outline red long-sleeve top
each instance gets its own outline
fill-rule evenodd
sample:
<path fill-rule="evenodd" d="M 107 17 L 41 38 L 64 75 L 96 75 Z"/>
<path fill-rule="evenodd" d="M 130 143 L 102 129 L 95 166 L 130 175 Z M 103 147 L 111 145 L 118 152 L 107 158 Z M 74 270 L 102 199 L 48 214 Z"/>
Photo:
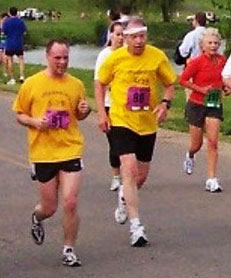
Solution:
<path fill-rule="evenodd" d="M 189 80 L 194 84 L 200 87 L 204 87 L 207 86 L 212 85 L 212 87 L 218 89 L 222 89 L 223 83 L 221 73 L 226 61 L 225 56 L 218 54 L 216 56 L 216 61 L 214 64 L 214 58 L 212 61 L 211 57 L 205 54 L 203 54 L 198 57 L 192 60 L 186 67 L 183 71 L 179 79 L 179 84 L 185 87 Z M 197 104 L 203 104 L 203 102 L 205 95 L 197 91 L 193 90 L 190 95 L 189 100 Z"/>

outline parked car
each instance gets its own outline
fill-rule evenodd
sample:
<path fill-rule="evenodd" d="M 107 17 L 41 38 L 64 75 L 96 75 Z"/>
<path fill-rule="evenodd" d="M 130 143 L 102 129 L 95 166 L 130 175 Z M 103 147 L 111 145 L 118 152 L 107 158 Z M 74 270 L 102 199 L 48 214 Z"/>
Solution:
<path fill-rule="evenodd" d="M 44 19 L 45 15 L 45 13 L 40 11 L 36 8 L 25 8 L 27 9 L 18 12 L 18 15 L 22 18 L 30 20 L 40 20 Z"/>

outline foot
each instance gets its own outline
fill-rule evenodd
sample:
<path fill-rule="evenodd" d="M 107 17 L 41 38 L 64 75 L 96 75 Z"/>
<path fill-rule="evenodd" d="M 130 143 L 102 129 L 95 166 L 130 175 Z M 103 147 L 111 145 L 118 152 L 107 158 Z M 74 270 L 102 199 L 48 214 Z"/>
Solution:
<path fill-rule="evenodd" d="M 218 179 L 216 178 L 209 178 L 208 180 L 207 178 L 205 189 L 206 191 L 210 191 L 212 193 L 218 193 L 223 191 L 223 189 L 219 183 Z"/>
<path fill-rule="evenodd" d="M 33 164 L 31 164 L 31 170 L 30 174 L 31 178 L 33 181 L 37 180 L 35 169 L 35 165 Z"/>
<path fill-rule="evenodd" d="M 131 225 L 130 232 L 130 238 L 131 246 L 136 247 L 142 247 L 146 245 L 147 245 L 148 241 L 145 230 L 144 229 L 143 225 L 140 224 L 140 225 L 133 227 Z"/>
<path fill-rule="evenodd" d="M 128 217 L 127 214 L 126 205 L 125 200 L 123 196 L 123 186 L 120 186 L 119 192 L 118 195 L 118 206 L 115 211 L 115 219 L 117 223 L 121 224 L 125 224 L 125 221 L 126 223 Z"/>
<path fill-rule="evenodd" d="M 32 215 L 32 223 L 31 232 L 32 238 L 35 243 L 36 244 L 38 245 L 42 245 L 45 237 L 45 232 L 42 224 L 41 221 L 38 221 L 34 212 Z"/>
<path fill-rule="evenodd" d="M 63 254 L 62 261 L 64 266 L 65 265 L 71 267 L 80 267 L 82 264 L 80 260 L 77 256 L 76 253 L 75 255 L 72 248 L 67 248 Z"/>
<path fill-rule="evenodd" d="M 195 161 L 195 159 L 194 158 L 190 158 L 188 151 L 186 154 L 185 160 L 183 166 L 184 171 L 186 174 L 191 175 L 193 172 Z"/>
<path fill-rule="evenodd" d="M 19 81 L 21 83 L 25 82 L 24 81 L 24 76 L 20 76 Z"/>
<path fill-rule="evenodd" d="M 7 83 L 7 85 L 15 85 L 16 83 L 15 79 L 11 78 L 13 79 L 10 79 Z"/>
<path fill-rule="evenodd" d="M 110 188 L 111 191 L 117 191 L 117 190 L 120 186 L 120 181 L 121 183 L 120 178 L 120 176 L 113 176 Z"/>

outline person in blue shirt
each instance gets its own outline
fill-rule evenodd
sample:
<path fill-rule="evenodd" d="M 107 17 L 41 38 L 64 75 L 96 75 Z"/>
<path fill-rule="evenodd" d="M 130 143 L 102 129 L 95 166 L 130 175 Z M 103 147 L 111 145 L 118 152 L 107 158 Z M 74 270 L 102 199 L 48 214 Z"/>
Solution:
<path fill-rule="evenodd" d="M 19 81 L 22 83 L 24 80 L 24 68 L 23 47 L 23 37 L 27 31 L 25 23 L 16 15 L 18 11 L 16 7 L 10 7 L 9 12 L 9 18 L 4 21 L 2 28 L 3 33 L 6 35 L 6 43 L 5 54 L 7 58 L 8 72 L 10 79 L 7 83 L 9 85 L 13 85 L 17 82 L 16 81 L 14 77 L 13 66 L 13 58 L 15 54 L 18 58 L 19 69 L 20 75 Z"/>

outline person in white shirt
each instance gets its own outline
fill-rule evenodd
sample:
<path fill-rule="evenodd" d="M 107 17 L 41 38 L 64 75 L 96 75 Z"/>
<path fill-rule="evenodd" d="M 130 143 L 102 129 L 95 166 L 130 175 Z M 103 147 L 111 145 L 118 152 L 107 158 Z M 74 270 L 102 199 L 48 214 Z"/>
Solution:
<path fill-rule="evenodd" d="M 199 44 L 199 40 L 202 34 L 205 30 L 206 20 L 206 14 L 202 12 L 197 12 L 199 13 L 196 13 L 194 18 L 192 22 L 194 29 L 186 34 L 179 48 L 180 53 L 182 57 L 188 57 L 192 59 L 200 55 L 201 53 L 200 45 Z"/>
<path fill-rule="evenodd" d="M 187 63 L 192 59 L 198 57 L 201 53 L 200 43 L 199 42 L 202 35 L 206 28 L 205 26 L 206 24 L 206 14 L 203 12 L 200 12 L 196 13 L 192 22 L 192 25 L 194 29 L 186 34 L 179 48 L 180 55 L 183 57 L 188 57 L 187 62 L 185 63 Z M 191 89 L 185 88 L 186 101 L 187 101 L 191 93 Z"/>
<path fill-rule="evenodd" d="M 109 30 L 109 37 L 110 37 L 109 41 L 108 46 L 103 49 L 99 54 L 96 61 L 94 74 L 95 86 L 97 86 L 99 69 L 100 67 L 109 55 L 114 51 L 123 45 L 123 30 L 122 23 L 117 21 L 115 21 L 110 25 Z M 121 184 L 120 171 L 120 161 L 119 157 L 112 155 L 111 150 L 109 150 L 109 158 L 110 164 L 112 168 L 112 180 L 110 188 L 111 191 L 115 191 L 119 188 Z M 109 112 L 110 106 L 110 99 L 109 94 L 110 89 L 109 87 L 105 96 L 105 105 L 107 112 Z M 108 141 L 110 147 L 110 132 L 108 132 L 107 135 Z"/>

